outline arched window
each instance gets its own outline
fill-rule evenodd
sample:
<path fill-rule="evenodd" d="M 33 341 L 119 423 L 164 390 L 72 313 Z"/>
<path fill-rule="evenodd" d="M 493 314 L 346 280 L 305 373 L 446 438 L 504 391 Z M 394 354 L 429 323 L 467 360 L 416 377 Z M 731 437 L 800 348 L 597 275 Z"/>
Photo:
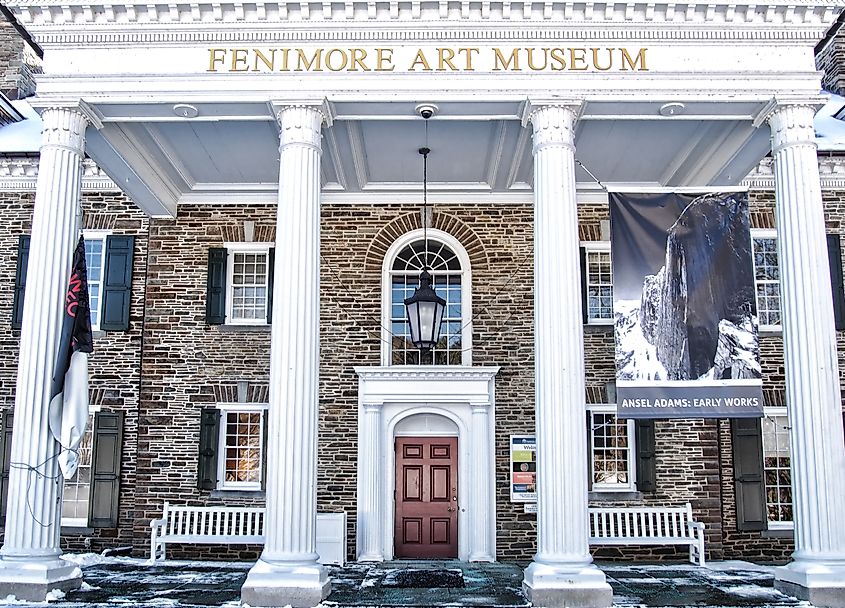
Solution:
<path fill-rule="evenodd" d="M 470 341 L 471 337 L 470 290 L 469 261 L 465 251 L 456 240 L 446 233 L 431 229 L 428 233 L 428 267 L 435 290 L 447 302 L 439 342 L 431 352 L 422 354 L 411 342 L 404 301 L 413 294 L 419 283 L 419 278 L 426 256 L 426 246 L 421 229 L 405 235 L 390 248 L 385 258 L 384 323 L 385 342 L 383 352 L 383 362 L 387 365 L 471 365 Z"/>

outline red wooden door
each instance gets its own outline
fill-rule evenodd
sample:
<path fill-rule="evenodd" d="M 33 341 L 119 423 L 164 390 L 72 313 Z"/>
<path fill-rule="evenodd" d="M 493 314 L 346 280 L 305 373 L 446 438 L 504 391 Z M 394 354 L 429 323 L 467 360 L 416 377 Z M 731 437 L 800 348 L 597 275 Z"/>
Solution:
<path fill-rule="evenodd" d="M 421 438 L 403 437 L 396 439 L 395 448 L 396 472 L 394 535 L 394 553 L 396 558 L 457 558 L 457 437 L 429 437 Z"/>

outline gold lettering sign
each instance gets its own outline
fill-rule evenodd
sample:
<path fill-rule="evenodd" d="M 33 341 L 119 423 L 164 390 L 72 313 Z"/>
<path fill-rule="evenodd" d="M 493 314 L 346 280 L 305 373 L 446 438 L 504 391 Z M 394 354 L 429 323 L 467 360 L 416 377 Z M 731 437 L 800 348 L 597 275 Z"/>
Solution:
<path fill-rule="evenodd" d="M 399 72 L 413 73 L 436 72 L 473 72 L 478 71 L 501 72 L 648 72 L 647 48 L 573 46 L 567 47 L 550 47 L 460 47 L 400 48 L 384 47 L 362 48 L 358 47 L 258 48 L 209 48 L 207 72 L 220 73 L 251 72 Z"/>

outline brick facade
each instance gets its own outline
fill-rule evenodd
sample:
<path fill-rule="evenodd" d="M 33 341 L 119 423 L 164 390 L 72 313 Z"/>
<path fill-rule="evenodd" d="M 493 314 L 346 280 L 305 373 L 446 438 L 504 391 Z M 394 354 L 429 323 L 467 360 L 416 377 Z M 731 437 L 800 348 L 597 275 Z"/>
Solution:
<path fill-rule="evenodd" d="M 130 329 L 125 332 L 98 332 L 91 367 L 92 403 L 104 409 L 126 412 L 119 527 L 64 534 L 63 546 L 74 551 L 132 545 L 138 555 L 147 550 L 150 519 L 160 515 L 162 503 L 250 505 L 263 503 L 262 493 L 207 492 L 196 488 L 200 409 L 219 403 L 237 401 L 239 382 L 248 381 L 247 401 L 267 402 L 270 327 L 212 326 L 204 322 L 208 248 L 244 240 L 244 222 L 255 222 L 255 241 L 274 241 L 274 205 L 181 206 L 177 220 L 147 219 L 121 194 L 84 194 L 84 226 L 136 236 Z M 381 283 L 384 254 L 397 237 L 419 227 L 419 212 L 415 205 L 387 204 L 351 205 L 325 204 L 321 213 L 321 346 L 318 508 L 322 511 L 347 511 L 349 557 L 354 559 L 357 457 L 357 377 L 352 367 L 381 365 Z M 533 432 L 533 211 L 530 204 L 439 204 L 434 211 L 434 226 L 451 234 L 466 246 L 472 265 L 474 326 L 472 364 L 501 366 L 496 381 L 496 448 L 497 554 L 501 560 L 529 560 L 535 548 L 535 517 L 509 501 L 509 435 Z M 621 504 L 664 505 L 691 502 L 697 518 L 706 523 L 708 557 L 785 561 L 793 548 L 789 532 L 737 532 L 730 427 L 728 421 L 681 420 L 656 422 L 657 491 Z M 0 282 L 13 285 L 19 234 L 29 233 L 34 194 L 0 194 L 7 230 L 0 234 Z M 614 379 L 613 332 L 610 326 L 585 327 L 586 379 L 589 403 L 605 402 L 605 384 Z M 764 334 L 760 339 L 767 405 L 784 405 L 785 375 L 781 336 Z M 253 559 L 259 547 L 176 546 L 173 556 Z M 595 551 L 602 558 L 684 559 L 685 548 L 609 548 Z M 599 240 L 607 205 L 583 203 L 579 208 L 581 238 Z M 773 226 L 773 194 L 760 191 L 751 193 L 753 227 L 768 228 Z M 840 233 L 845 215 L 845 191 L 824 192 L 828 231 Z M 0 333 L 0 346 L 15 354 L 20 333 L 9 328 L 12 290 L 0 290 L 0 310 L 6 311 Z M 0 366 L 0 406 L 5 412 L 13 406 L 16 364 Z M 593 504 L 611 504 L 612 495 L 592 494 Z M 845 335 L 839 333 L 841 368 L 845 373 Z"/>
<path fill-rule="evenodd" d="M 94 332 L 95 351 L 89 358 L 90 402 L 96 409 L 124 412 L 123 460 L 121 466 L 119 513 L 120 527 L 115 529 L 103 528 L 64 531 L 63 547 L 72 550 L 94 550 L 131 545 L 133 529 L 125 523 L 135 519 L 134 497 L 136 485 L 136 452 L 138 428 L 138 401 L 140 378 L 141 331 L 144 321 L 144 297 L 146 270 L 146 242 L 149 220 L 124 195 L 104 193 L 84 193 L 83 198 L 83 226 L 87 229 L 107 230 L 114 234 L 135 235 L 135 244 L 129 330 L 121 332 Z M 35 193 L 14 193 L 2 192 L 0 198 L 5 228 L 0 235 L 0 282 L 7 287 L 0 295 L 0 344 L 11 356 L 0 369 L 0 407 L 4 414 L 14 407 L 18 344 L 20 331 L 11 329 L 11 316 L 19 235 L 30 233 Z"/>
<path fill-rule="evenodd" d="M 14 28 L 4 17 L 0 16 L 0 91 L 11 99 L 19 99 L 33 95 L 35 91 L 35 75 L 41 73 L 41 60 L 32 48 L 22 39 Z"/>

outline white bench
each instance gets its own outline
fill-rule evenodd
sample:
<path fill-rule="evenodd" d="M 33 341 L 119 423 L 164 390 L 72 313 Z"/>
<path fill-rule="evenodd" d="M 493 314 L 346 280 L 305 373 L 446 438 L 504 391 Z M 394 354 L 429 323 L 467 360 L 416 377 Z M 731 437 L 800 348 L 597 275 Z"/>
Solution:
<path fill-rule="evenodd" d="M 151 521 L 150 563 L 166 559 L 166 548 L 168 543 L 209 544 L 263 544 L 265 540 L 264 534 L 265 508 L 208 506 L 202 507 L 178 506 L 165 502 L 162 517 Z M 316 534 L 318 561 L 323 564 L 344 564 L 346 552 L 346 512 L 336 513 L 318 513 Z"/>
<path fill-rule="evenodd" d="M 704 524 L 693 520 L 691 504 L 687 503 L 684 507 L 672 508 L 643 508 L 627 507 L 589 508 L 589 545 L 689 545 L 689 559 L 691 563 L 703 566 L 705 562 L 704 541 Z"/>

